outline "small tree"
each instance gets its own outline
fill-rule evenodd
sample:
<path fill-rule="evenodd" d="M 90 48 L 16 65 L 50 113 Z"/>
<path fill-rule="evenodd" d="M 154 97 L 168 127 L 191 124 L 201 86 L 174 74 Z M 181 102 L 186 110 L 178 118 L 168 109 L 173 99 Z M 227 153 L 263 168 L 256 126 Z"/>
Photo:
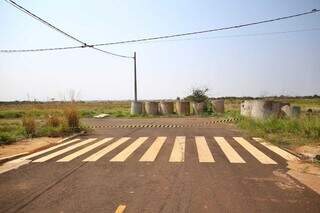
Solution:
<path fill-rule="evenodd" d="M 202 88 L 200 88 L 196 88 L 192 90 L 192 94 L 186 97 L 185 99 L 191 101 L 199 103 L 199 102 L 203 102 L 208 100 L 208 96 L 205 94 L 210 90 L 207 88 L 200 89 Z"/>

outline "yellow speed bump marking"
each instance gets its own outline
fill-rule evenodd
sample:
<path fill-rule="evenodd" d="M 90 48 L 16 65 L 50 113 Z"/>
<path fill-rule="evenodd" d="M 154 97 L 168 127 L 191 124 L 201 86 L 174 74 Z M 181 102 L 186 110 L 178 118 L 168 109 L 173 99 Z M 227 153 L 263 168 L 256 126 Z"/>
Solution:
<path fill-rule="evenodd" d="M 198 153 L 199 162 L 215 162 L 215 161 L 211 153 L 207 143 L 205 139 L 205 137 L 201 136 L 196 136 L 195 139 L 196 144 Z"/>
<path fill-rule="evenodd" d="M 278 164 L 266 155 L 251 144 L 248 141 L 241 137 L 233 137 L 236 141 L 252 155 L 259 161 L 263 164 Z"/>
<path fill-rule="evenodd" d="M 126 207 L 126 205 L 119 205 L 116 210 L 115 213 L 123 213 Z"/>
<path fill-rule="evenodd" d="M 124 161 L 137 149 L 149 138 L 147 137 L 140 137 L 136 140 L 126 148 L 113 158 L 109 161 L 114 162 L 122 162 Z"/>
<path fill-rule="evenodd" d="M 245 162 L 241 157 L 231 146 L 223 137 L 214 137 L 219 146 L 226 156 L 228 158 L 229 162 L 234 163 L 245 163 Z"/>
<path fill-rule="evenodd" d="M 145 153 L 140 159 L 139 161 L 144 162 L 150 162 L 154 161 L 157 156 L 167 137 L 157 137 L 155 141 L 153 143 Z"/>
<path fill-rule="evenodd" d="M 57 161 L 58 162 L 67 162 L 72 160 L 92 150 L 99 146 L 100 146 L 105 143 L 113 139 L 113 138 L 109 137 L 111 138 L 106 138 L 95 143 L 82 149 L 67 156 Z"/>
<path fill-rule="evenodd" d="M 256 141 L 260 143 L 267 148 L 275 153 L 279 155 L 283 158 L 289 161 L 295 161 L 299 160 L 299 158 L 288 152 L 268 142 L 261 138 L 252 138 Z"/>
<path fill-rule="evenodd" d="M 174 145 L 173 147 L 169 161 L 170 162 L 184 162 L 185 148 L 185 143 L 186 137 L 184 136 L 177 136 L 175 139 Z"/>

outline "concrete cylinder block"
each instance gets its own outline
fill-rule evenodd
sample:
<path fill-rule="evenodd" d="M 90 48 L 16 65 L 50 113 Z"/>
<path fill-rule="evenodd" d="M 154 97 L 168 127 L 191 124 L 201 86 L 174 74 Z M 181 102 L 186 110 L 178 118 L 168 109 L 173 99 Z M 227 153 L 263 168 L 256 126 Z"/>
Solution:
<path fill-rule="evenodd" d="M 170 101 L 171 102 L 165 101 L 161 101 L 160 104 L 160 112 L 163 114 L 173 114 L 174 104 L 174 103 Z"/>
<path fill-rule="evenodd" d="M 299 117 L 301 112 L 301 108 L 298 106 L 292 106 L 286 105 L 282 107 L 281 110 L 284 114 L 286 116 L 291 118 L 295 118 Z"/>
<path fill-rule="evenodd" d="M 273 102 L 272 105 L 272 116 L 276 117 L 277 118 L 281 117 L 281 109 L 282 103 L 278 102 Z"/>
<path fill-rule="evenodd" d="M 131 115 L 137 115 L 142 114 L 142 110 L 144 109 L 142 109 L 143 103 L 141 102 L 137 102 L 133 101 L 132 103 L 131 101 Z"/>
<path fill-rule="evenodd" d="M 297 106 L 292 106 L 291 109 L 291 113 L 292 117 L 295 117 L 296 118 L 300 116 L 301 111 L 301 107 Z"/>
<path fill-rule="evenodd" d="M 241 114 L 243 116 L 250 117 L 251 115 L 252 105 L 252 101 L 248 100 L 247 100 L 241 103 L 240 115 Z"/>
<path fill-rule="evenodd" d="M 252 104 L 251 117 L 259 119 L 263 119 L 268 117 L 272 115 L 272 113 L 273 101 L 259 100 L 255 100 L 251 102 L 253 103 Z"/>
<path fill-rule="evenodd" d="M 224 99 L 219 99 L 217 100 L 213 100 L 212 103 L 213 110 L 218 113 L 224 113 Z"/>
<path fill-rule="evenodd" d="M 176 111 L 178 115 L 189 115 L 190 113 L 190 104 L 189 102 L 181 101 L 177 101 L 176 104 Z"/>
<path fill-rule="evenodd" d="M 205 102 L 201 102 L 197 103 L 198 102 L 193 102 L 192 105 L 193 113 L 197 115 L 198 115 L 204 112 L 206 107 L 206 103 Z"/>
<path fill-rule="evenodd" d="M 151 115 L 157 115 L 158 113 L 158 102 L 145 102 L 145 110 L 146 114 Z"/>

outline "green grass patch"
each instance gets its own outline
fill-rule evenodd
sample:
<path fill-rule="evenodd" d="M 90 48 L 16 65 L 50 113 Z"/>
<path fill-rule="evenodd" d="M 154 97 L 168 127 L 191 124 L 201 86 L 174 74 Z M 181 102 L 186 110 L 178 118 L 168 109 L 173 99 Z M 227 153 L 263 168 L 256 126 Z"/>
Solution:
<path fill-rule="evenodd" d="M 311 143 L 315 144 L 320 143 L 320 116 L 315 116 L 309 118 L 305 116 L 304 117 L 292 119 L 288 118 L 281 119 L 275 118 L 271 118 L 263 120 L 257 120 L 250 118 L 242 118 L 237 122 L 237 126 L 242 129 L 246 130 L 249 135 L 258 137 L 262 137 L 270 141 L 279 145 L 288 146 L 297 146 Z"/>
<path fill-rule="evenodd" d="M 24 138 L 26 137 L 26 132 L 21 123 L 19 122 L 1 121 L 0 124 L 0 145 L 3 144 L 8 144 Z"/>

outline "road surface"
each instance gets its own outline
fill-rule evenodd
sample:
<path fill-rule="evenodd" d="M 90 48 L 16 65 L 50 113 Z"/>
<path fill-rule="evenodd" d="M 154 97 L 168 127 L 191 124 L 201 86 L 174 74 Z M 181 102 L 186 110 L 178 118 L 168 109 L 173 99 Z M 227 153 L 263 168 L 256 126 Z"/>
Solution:
<path fill-rule="evenodd" d="M 313 191 L 286 174 L 287 160 L 295 159 L 293 155 L 263 143 L 256 138 L 247 137 L 231 126 L 226 124 L 213 124 L 199 127 L 163 127 L 99 128 L 87 135 L 66 141 L 56 146 L 25 157 L 19 160 L 27 163 L 18 168 L 0 174 L 0 212 L 126 212 L 163 212 L 167 213 L 194 212 L 320 212 L 320 196 Z M 157 120 L 156 123 L 174 123 L 175 118 L 166 120 Z M 134 120 L 132 123 L 153 123 L 153 120 Z M 196 122 L 186 119 L 177 121 L 180 124 Z"/>

